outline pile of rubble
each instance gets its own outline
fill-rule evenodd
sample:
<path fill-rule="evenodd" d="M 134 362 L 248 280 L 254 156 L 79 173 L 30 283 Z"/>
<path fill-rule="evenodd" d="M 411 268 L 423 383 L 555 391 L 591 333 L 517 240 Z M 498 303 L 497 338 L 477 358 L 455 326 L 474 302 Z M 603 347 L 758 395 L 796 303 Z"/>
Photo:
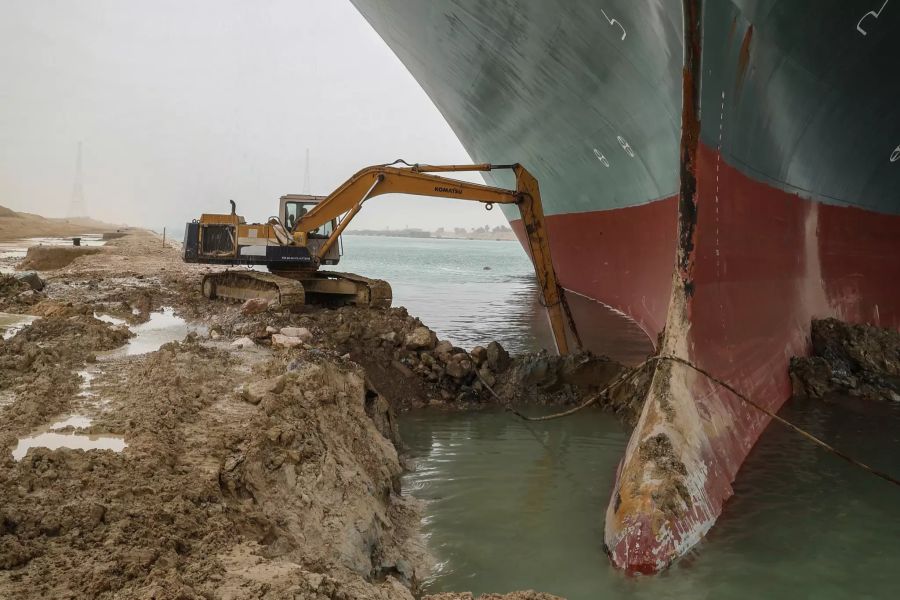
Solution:
<path fill-rule="evenodd" d="M 25 272 L 12 275 L 0 274 L 0 311 L 9 312 L 21 312 L 29 307 L 45 298 L 42 292 L 44 288 L 44 281 L 34 272 Z"/>
<path fill-rule="evenodd" d="M 790 364 L 790 373 L 795 396 L 821 399 L 833 394 L 839 394 L 876 400 L 900 401 L 900 332 L 866 325 L 851 325 L 835 319 L 813 320 L 811 329 L 812 351 L 810 357 L 793 357 Z"/>
<path fill-rule="evenodd" d="M 265 345 L 277 349 L 326 354 L 351 360 L 365 368 L 369 385 L 399 410 L 432 404 L 470 406 L 475 403 L 542 403 L 565 404 L 583 401 L 586 394 L 596 392 L 621 373 L 624 366 L 610 359 L 586 352 L 560 357 L 541 351 L 512 356 L 496 341 L 467 350 L 439 338 L 437 334 L 401 307 L 382 310 L 346 306 L 335 309 L 310 308 L 299 314 L 292 314 L 254 299 L 245 303 L 240 310 L 233 308 L 210 316 L 210 337 L 230 337 L 237 346 Z"/>

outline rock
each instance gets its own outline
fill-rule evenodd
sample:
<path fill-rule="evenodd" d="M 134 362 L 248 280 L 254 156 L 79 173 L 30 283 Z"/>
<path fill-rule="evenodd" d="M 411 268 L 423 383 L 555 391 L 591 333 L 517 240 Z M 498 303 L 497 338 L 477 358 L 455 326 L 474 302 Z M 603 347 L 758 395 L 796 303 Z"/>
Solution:
<path fill-rule="evenodd" d="M 245 315 L 256 314 L 264 312 L 269 308 L 269 301 L 264 298 L 257 297 L 246 300 L 241 307 L 241 313 Z"/>
<path fill-rule="evenodd" d="M 474 366 L 467 354 L 454 354 L 447 363 L 446 368 L 446 373 L 455 379 L 460 380 L 466 377 L 472 373 Z"/>
<path fill-rule="evenodd" d="M 256 344 L 252 338 L 246 337 L 242 337 L 233 341 L 231 344 L 233 347 L 242 348 L 253 348 Z"/>
<path fill-rule="evenodd" d="M 209 335 L 210 339 L 214 340 L 218 340 L 221 336 L 221 334 L 217 331 L 213 329 L 209 333 Z"/>
<path fill-rule="evenodd" d="M 509 365 L 510 361 L 509 353 L 496 341 L 492 341 L 488 345 L 486 349 L 487 356 L 486 357 L 487 364 L 490 369 L 495 372 L 504 372 Z"/>
<path fill-rule="evenodd" d="M 16 274 L 15 277 L 18 281 L 28 284 L 33 291 L 41 291 L 44 287 L 44 283 L 43 281 L 36 272 L 30 271 L 27 272 Z"/>
<path fill-rule="evenodd" d="M 295 348 L 303 345 L 304 341 L 299 337 L 292 336 L 281 334 L 275 334 L 271 336 L 273 346 L 278 346 L 286 348 Z"/>
<path fill-rule="evenodd" d="M 494 386 L 496 382 L 495 376 L 485 367 L 478 369 L 478 375 L 481 381 L 485 383 L 489 386 Z"/>
<path fill-rule="evenodd" d="M 487 358 L 487 351 L 484 347 L 480 346 L 476 346 L 471 350 L 470 354 L 477 367 L 480 367 L 486 362 Z"/>
<path fill-rule="evenodd" d="M 434 354 L 444 362 L 446 362 L 453 349 L 453 345 L 448 341 L 444 340 L 439 342 L 434 349 Z"/>
<path fill-rule="evenodd" d="M 242 322 L 236 323 L 232 326 L 232 332 L 237 335 L 246 335 L 250 332 L 255 328 L 255 324 L 250 322 Z"/>
<path fill-rule="evenodd" d="M 241 394 L 242 398 L 253 405 L 258 405 L 267 394 L 280 394 L 284 389 L 284 377 L 276 377 L 276 378 L 261 380 L 246 384 L 242 390 Z"/>
<path fill-rule="evenodd" d="M 333 341 L 338 344 L 343 344 L 349 341 L 352 335 L 349 329 L 346 324 L 342 324 L 338 329 L 332 336 Z"/>
<path fill-rule="evenodd" d="M 415 374 L 405 365 L 399 361 L 393 360 L 391 364 L 393 368 L 406 377 L 411 378 L 415 377 Z"/>
<path fill-rule="evenodd" d="M 397 340 L 397 336 L 396 332 L 391 331 L 380 336 L 381 339 L 390 343 L 395 344 Z"/>
<path fill-rule="evenodd" d="M 279 333 L 279 331 L 277 328 L 270 326 L 266 326 L 265 330 L 267 334 L 271 335 L 272 334 Z"/>
<path fill-rule="evenodd" d="M 270 334 L 267 332 L 267 328 L 261 323 L 255 323 L 247 335 L 255 340 L 261 340 L 269 338 Z"/>
<path fill-rule="evenodd" d="M 103 521 L 106 513 L 106 508 L 104 505 L 97 503 L 93 503 L 89 510 L 87 521 L 88 528 L 93 529 L 100 525 Z"/>
<path fill-rule="evenodd" d="M 431 330 L 424 326 L 417 327 L 405 337 L 405 347 L 409 350 L 429 350 L 435 348 L 437 341 L 436 335 Z"/>
<path fill-rule="evenodd" d="M 35 297 L 36 293 L 34 290 L 30 289 L 20 293 L 16 296 L 19 300 L 23 301 L 27 301 L 32 299 Z"/>
<path fill-rule="evenodd" d="M 280 331 L 281 335 L 294 338 L 299 338 L 303 342 L 307 342 L 311 340 L 313 336 L 309 329 L 305 327 L 283 327 Z"/>

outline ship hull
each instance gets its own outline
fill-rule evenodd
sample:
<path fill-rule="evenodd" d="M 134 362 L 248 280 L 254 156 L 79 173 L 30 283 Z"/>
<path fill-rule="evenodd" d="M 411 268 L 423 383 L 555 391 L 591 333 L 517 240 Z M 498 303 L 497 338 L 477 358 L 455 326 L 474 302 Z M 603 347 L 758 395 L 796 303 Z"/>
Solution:
<path fill-rule="evenodd" d="M 605 518 L 605 542 L 614 565 L 632 571 L 656 573 L 696 545 L 721 515 L 743 461 L 771 418 L 693 367 L 714 375 L 773 413 L 789 397 L 788 359 L 808 352 L 810 319 L 828 316 L 900 329 L 900 78 L 893 76 L 900 53 L 890 34 L 900 26 L 900 7 L 878 1 L 870 7 L 838 1 L 738 0 L 580 3 L 500 2 L 485 16 L 476 3 L 462 0 L 437 8 L 427 3 L 354 1 L 419 80 L 476 161 L 523 162 L 541 181 L 554 260 L 562 285 L 632 316 L 652 340 L 662 333 L 658 352 L 684 362 L 661 361 L 619 470 Z"/>

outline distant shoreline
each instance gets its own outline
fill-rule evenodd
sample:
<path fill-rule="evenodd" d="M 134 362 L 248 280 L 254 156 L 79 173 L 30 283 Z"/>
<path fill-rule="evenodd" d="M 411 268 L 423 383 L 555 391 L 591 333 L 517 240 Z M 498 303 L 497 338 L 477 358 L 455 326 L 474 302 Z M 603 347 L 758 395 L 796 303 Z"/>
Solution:
<path fill-rule="evenodd" d="M 412 239 L 439 239 L 485 241 L 506 241 L 517 242 L 517 238 L 512 230 L 490 231 L 450 232 L 449 231 L 435 232 L 420 230 L 351 230 L 343 234 L 347 236 L 372 237 L 386 237 Z"/>

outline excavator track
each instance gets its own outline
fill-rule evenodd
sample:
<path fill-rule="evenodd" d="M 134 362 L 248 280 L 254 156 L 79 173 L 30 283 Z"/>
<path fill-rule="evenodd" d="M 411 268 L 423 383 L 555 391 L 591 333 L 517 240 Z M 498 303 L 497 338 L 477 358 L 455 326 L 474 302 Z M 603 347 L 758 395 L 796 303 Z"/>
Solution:
<path fill-rule="evenodd" d="M 392 289 L 389 283 L 383 280 L 369 278 L 352 273 L 342 272 L 320 271 L 316 273 L 317 277 L 323 276 L 337 278 L 353 282 L 359 288 L 357 305 L 367 305 L 372 308 L 390 308 L 392 301 Z"/>
<path fill-rule="evenodd" d="M 268 273 L 246 270 L 228 270 L 222 272 L 206 274 L 203 278 L 202 283 L 202 292 L 205 297 L 210 300 L 219 298 L 241 302 L 253 298 L 265 298 L 287 308 L 305 305 L 305 292 L 304 287 L 300 281 Z"/>
<path fill-rule="evenodd" d="M 205 275 L 202 282 L 202 294 L 210 300 L 218 298 L 242 302 L 249 299 L 261 297 L 290 309 L 307 304 L 317 304 L 335 306 L 350 304 L 375 308 L 389 308 L 392 301 L 392 289 L 386 281 L 368 278 L 351 273 L 323 271 L 299 271 L 279 270 L 277 274 L 245 270 L 229 270 Z"/>

